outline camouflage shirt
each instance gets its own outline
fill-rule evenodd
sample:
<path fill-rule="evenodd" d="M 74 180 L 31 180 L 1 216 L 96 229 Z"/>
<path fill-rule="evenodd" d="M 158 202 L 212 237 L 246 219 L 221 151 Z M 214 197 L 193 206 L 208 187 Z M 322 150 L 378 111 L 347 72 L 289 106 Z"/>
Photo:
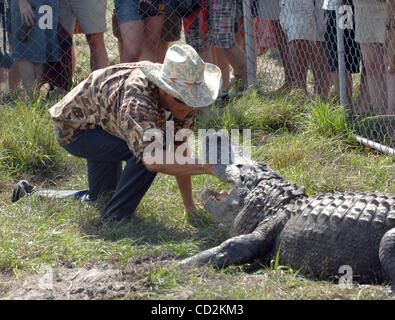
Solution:
<path fill-rule="evenodd" d="M 54 129 L 59 144 L 63 146 L 79 138 L 84 130 L 95 129 L 98 125 L 111 134 L 127 142 L 129 148 L 138 161 L 142 158 L 144 148 L 152 142 L 143 140 L 144 132 L 150 129 L 159 129 L 164 132 L 166 125 L 166 121 L 174 121 L 174 133 L 183 128 L 194 130 L 195 112 L 191 112 L 184 120 L 175 119 L 168 108 L 160 104 L 158 87 L 148 80 L 140 69 L 141 65 L 151 62 L 138 62 L 121 64 L 98 70 L 94 72 L 71 91 L 60 101 L 48 110 L 53 121 Z"/>

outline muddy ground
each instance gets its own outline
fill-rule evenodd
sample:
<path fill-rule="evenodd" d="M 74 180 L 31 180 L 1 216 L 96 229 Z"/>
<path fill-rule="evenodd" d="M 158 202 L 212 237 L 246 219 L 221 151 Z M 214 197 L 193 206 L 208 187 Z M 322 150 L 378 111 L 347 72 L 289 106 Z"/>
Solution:
<path fill-rule="evenodd" d="M 119 266 L 107 263 L 88 264 L 80 268 L 72 268 L 64 266 L 57 267 L 56 269 L 47 268 L 39 271 L 38 273 L 22 275 L 21 279 L 17 280 L 10 280 L 3 282 L 5 292 L 0 293 L 0 299 L 11 300 L 82 300 L 101 299 L 105 300 L 112 299 L 139 299 L 144 298 L 139 294 L 147 290 L 141 280 L 145 277 L 147 270 L 152 269 L 152 264 L 147 262 L 133 261 L 124 266 Z"/>

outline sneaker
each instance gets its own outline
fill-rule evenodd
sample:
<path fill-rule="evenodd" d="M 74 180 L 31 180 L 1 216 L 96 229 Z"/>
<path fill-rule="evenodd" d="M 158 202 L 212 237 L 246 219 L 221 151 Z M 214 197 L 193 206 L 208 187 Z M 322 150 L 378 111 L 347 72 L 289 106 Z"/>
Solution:
<path fill-rule="evenodd" d="M 13 202 L 13 203 L 17 201 L 21 198 L 28 194 L 32 193 L 34 191 L 35 187 L 31 185 L 25 180 L 20 180 L 14 187 L 11 201 Z"/>

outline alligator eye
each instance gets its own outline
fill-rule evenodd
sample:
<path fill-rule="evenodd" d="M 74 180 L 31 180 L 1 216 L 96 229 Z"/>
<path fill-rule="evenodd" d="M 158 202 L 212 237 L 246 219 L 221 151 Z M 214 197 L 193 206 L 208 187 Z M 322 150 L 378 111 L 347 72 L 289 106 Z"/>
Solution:
<path fill-rule="evenodd" d="M 240 164 L 235 165 L 239 168 L 240 168 L 244 165 Z"/>

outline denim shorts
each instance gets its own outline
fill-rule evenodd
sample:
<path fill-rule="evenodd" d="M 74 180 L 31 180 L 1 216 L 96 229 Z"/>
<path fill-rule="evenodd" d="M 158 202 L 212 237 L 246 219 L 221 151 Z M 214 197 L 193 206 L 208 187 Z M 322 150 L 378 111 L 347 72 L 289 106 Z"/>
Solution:
<path fill-rule="evenodd" d="M 19 6 L 17 1 L 11 1 L 11 8 L 12 50 L 13 58 L 38 63 L 55 62 L 60 60 L 60 54 L 57 35 L 58 17 L 58 0 L 30 0 L 29 2 L 36 16 L 35 25 L 30 28 L 24 40 L 18 39 L 18 36 L 22 29 L 22 25 Z M 48 25 L 48 29 L 40 28 L 40 22 L 46 13 L 46 10 L 42 11 L 45 13 L 40 13 L 40 7 L 47 6 L 52 7 L 53 17 L 52 25 Z"/>
<path fill-rule="evenodd" d="M 130 21 L 134 21 L 143 20 L 144 18 L 139 12 L 138 8 L 139 0 L 114 0 L 114 5 L 118 24 L 124 23 Z M 165 1 L 159 1 L 159 3 L 163 3 Z"/>

